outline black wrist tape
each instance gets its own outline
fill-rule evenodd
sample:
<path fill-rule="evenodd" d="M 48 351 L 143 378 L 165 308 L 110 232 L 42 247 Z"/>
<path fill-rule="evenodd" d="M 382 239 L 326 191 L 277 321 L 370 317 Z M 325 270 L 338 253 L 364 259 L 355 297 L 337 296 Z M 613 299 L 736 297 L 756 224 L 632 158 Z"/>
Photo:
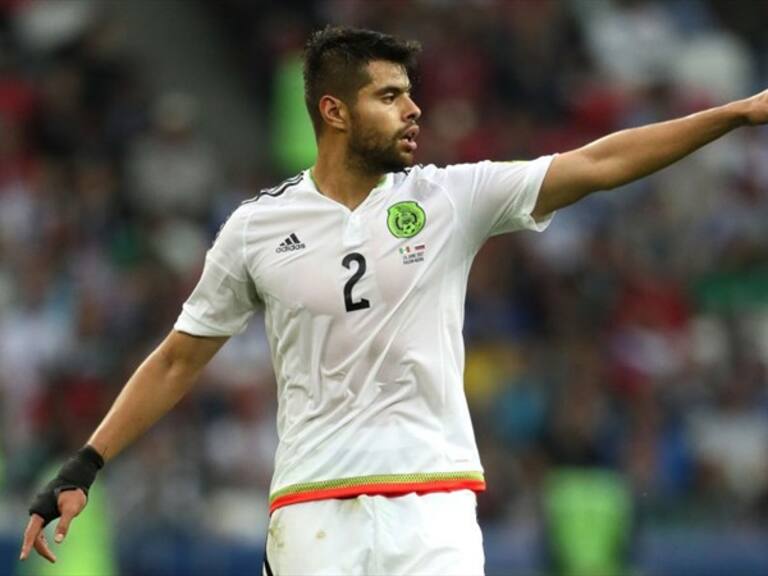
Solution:
<path fill-rule="evenodd" d="M 97 473 L 104 465 L 104 461 L 100 454 L 90 446 L 86 445 L 73 456 L 67 460 L 58 473 L 34 498 L 29 509 L 30 514 L 35 513 L 41 516 L 46 524 L 60 516 L 58 505 L 58 497 L 61 492 L 69 490 L 82 489 L 87 496 L 90 487 L 94 481 Z"/>

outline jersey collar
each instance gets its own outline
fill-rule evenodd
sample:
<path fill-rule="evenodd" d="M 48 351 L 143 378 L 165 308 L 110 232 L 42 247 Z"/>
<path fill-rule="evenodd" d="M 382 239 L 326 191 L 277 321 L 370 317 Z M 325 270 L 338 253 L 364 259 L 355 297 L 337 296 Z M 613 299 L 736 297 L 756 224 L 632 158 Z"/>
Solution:
<path fill-rule="evenodd" d="M 385 190 L 391 187 L 394 181 L 394 174 L 390 172 L 385 174 L 367 196 L 356 210 L 368 203 L 372 196 L 376 194 L 377 192 Z M 337 203 L 337 202 L 322 194 L 316 184 L 312 172 L 312 168 L 309 168 L 304 171 L 304 181 L 311 190 L 316 193 L 332 202 Z M 339 206 L 343 206 L 340 202 Z"/>

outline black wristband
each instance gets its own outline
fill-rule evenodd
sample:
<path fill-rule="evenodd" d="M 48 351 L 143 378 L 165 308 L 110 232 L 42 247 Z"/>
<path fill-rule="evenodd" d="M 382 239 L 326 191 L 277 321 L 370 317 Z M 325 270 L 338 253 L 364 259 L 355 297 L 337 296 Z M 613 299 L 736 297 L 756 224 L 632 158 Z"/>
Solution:
<path fill-rule="evenodd" d="M 58 473 L 34 498 L 29 509 L 30 514 L 39 514 L 44 520 L 45 524 L 60 516 L 58 505 L 58 497 L 61 492 L 69 490 L 80 489 L 87 495 L 90 487 L 94 481 L 97 473 L 104 466 L 104 460 L 98 452 L 87 444 L 73 456 L 67 460 Z"/>

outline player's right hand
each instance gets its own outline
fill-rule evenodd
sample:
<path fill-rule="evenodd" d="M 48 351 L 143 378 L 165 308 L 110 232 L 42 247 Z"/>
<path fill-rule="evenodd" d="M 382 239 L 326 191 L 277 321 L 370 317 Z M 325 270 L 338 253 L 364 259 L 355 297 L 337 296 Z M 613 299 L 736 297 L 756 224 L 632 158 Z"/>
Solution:
<path fill-rule="evenodd" d="M 72 519 L 79 515 L 87 503 L 87 496 L 81 488 L 60 492 L 57 503 L 57 512 L 61 517 L 56 528 L 54 539 L 56 543 L 61 543 L 66 536 Z M 56 562 L 56 557 L 49 547 L 43 529 L 48 522 L 39 513 L 32 513 L 24 534 L 20 556 L 20 560 L 26 560 L 33 547 L 43 557 L 52 562 Z"/>
<path fill-rule="evenodd" d="M 90 446 L 85 446 L 66 462 L 55 477 L 34 497 L 29 510 L 31 517 L 25 531 L 19 560 L 25 560 L 33 547 L 42 556 L 52 562 L 56 560 L 45 539 L 43 529 L 49 522 L 61 516 L 56 529 L 55 541 L 59 543 L 63 541 L 72 519 L 78 515 L 86 505 L 88 491 L 104 461 L 100 454 Z"/>

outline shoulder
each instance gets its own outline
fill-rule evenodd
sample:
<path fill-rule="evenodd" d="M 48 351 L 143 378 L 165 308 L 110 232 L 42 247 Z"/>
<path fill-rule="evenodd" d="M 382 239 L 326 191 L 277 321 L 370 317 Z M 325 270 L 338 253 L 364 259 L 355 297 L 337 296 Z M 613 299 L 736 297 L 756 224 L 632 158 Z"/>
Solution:
<path fill-rule="evenodd" d="M 452 164 L 441 166 L 433 164 L 424 165 L 418 164 L 396 173 L 396 177 L 405 180 L 411 178 L 438 181 L 456 174 L 471 173 L 486 170 L 496 165 L 523 164 L 526 162 L 496 162 L 489 160 L 482 160 L 476 162 Z"/>
<path fill-rule="evenodd" d="M 434 164 L 422 165 L 416 165 L 395 174 L 395 184 L 407 185 L 412 184 L 416 185 L 427 183 L 443 190 L 458 186 L 465 187 L 467 183 L 486 170 L 494 163 L 485 160 L 474 163 L 453 164 L 442 166 L 438 166 Z"/>
<path fill-rule="evenodd" d="M 496 161 L 492 160 L 484 160 L 468 163 L 453 164 L 442 167 L 432 166 L 424 167 L 423 176 L 437 183 L 443 188 L 450 188 L 465 189 L 469 187 L 482 187 L 487 184 L 497 182 L 506 186 L 539 181 L 546 172 L 555 155 L 547 155 L 529 160 Z"/>
<path fill-rule="evenodd" d="M 303 181 L 303 172 L 285 180 L 276 186 L 260 190 L 256 195 L 243 201 L 230 213 L 222 224 L 216 236 L 237 234 L 241 232 L 253 216 L 257 215 L 260 210 L 267 207 L 273 207 L 280 204 L 290 197 L 291 193 L 299 189 Z M 265 217 L 269 217 L 268 213 Z"/>
<path fill-rule="evenodd" d="M 443 177 L 443 173 L 444 169 L 432 164 L 424 165 L 418 164 L 394 173 L 394 177 L 393 182 L 395 186 L 406 186 L 426 183 L 439 184 Z"/>
<path fill-rule="evenodd" d="M 305 178 L 305 172 L 300 173 L 285 180 L 276 186 L 260 190 L 256 195 L 242 202 L 236 212 L 246 212 L 257 206 L 274 203 L 276 201 L 283 201 L 287 199 L 291 196 L 291 192 L 294 192 L 301 188 Z"/>

